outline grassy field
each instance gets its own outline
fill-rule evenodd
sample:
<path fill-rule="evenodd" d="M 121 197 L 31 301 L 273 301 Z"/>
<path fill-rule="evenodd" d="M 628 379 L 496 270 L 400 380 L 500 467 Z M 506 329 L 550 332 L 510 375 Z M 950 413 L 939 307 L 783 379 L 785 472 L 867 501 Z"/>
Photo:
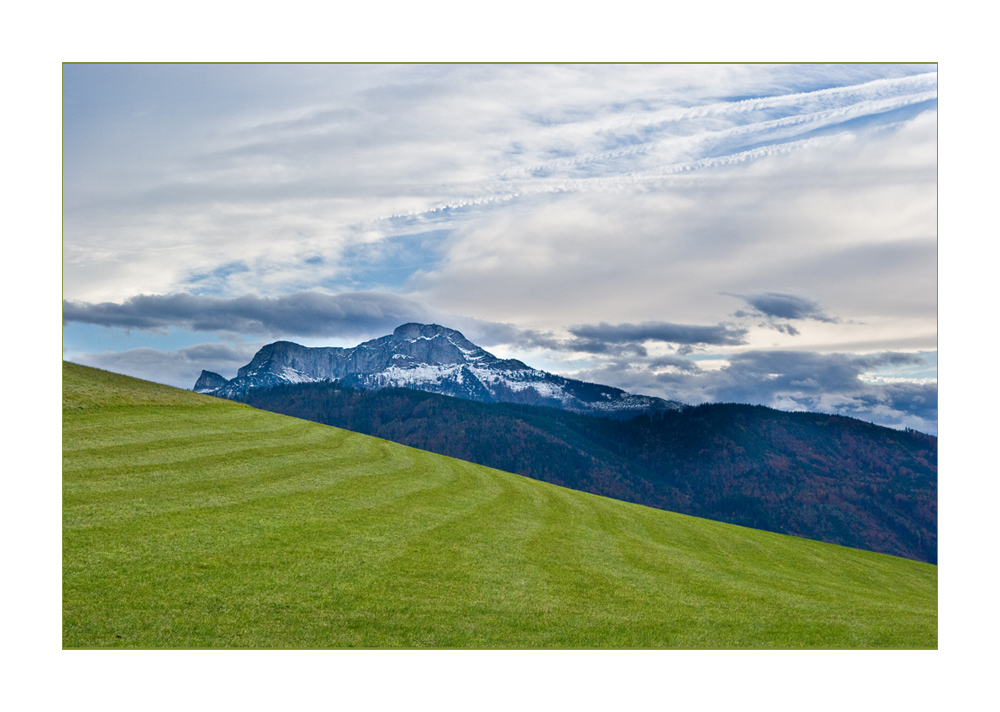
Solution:
<path fill-rule="evenodd" d="M 65 648 L 236 648 L 451 647 L 522 648 L 937 648 L 937 567 L 928 564 L 708 521 L 593 496 L 349 432 L 72 364 L 63 364 L 63 644 Z"/>

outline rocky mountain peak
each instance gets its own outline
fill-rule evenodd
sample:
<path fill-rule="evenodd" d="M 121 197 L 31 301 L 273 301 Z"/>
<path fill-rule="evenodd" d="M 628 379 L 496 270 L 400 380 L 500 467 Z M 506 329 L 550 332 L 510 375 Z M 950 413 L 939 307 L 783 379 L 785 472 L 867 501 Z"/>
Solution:
<path fill-rule="evenodd" d="M 435 324 L 431 324 L 407 323 L 396 328 L 393 332 L 393 337 L 400 339 L 431 338 L 442 335 L 456 337 L 464 341 L 465 337 L 460 332 Z"/>
<path fill-rule="evenodd" d="M 390 335 L 364 342 L 353 348 L 327 347 L 307 347 L 283 340 L 263 347 L 232 381 L 223 381 L 212 393 L 221 397 L 236 398 L 250 390 L 287 384 L 338 380 L 353 387 L 370 390 L 394 387 L 405 387 L 486 402 L 508 402 L 555 407 L 575 411 L 615 416 L 677 408 L 678 404 L 646 396 L 636 396 L 612 387 L 585 383 L 535 370 L 514 359 L 500 359 L 468 340 L 458 331 L 436 324 L 407 323 L 400 326 Z M 204 375 L 195 386 L 207 386 L 216 380 Z"/>
<path fill-rule="evenodd" d="M 460 364 L 479 364 L 483 365 L 497 361 L 496 357 L 469 341 L 458 331 L 435 324 L 430 325 L 411 323 L 396 328 L 391 336 L 363 344 L 357 348 L 380 349 L 388 347 L 391 351 L 391 365 L 401 367 L 414 364 L 449 365 Z"/>
<path fill-rule="evenodd" d="M 214 390 L 222 387 L 229 383 L 229 380 L 214 372 L 203 370 L 193 389 L 198 392 L 205 392 Z"/>

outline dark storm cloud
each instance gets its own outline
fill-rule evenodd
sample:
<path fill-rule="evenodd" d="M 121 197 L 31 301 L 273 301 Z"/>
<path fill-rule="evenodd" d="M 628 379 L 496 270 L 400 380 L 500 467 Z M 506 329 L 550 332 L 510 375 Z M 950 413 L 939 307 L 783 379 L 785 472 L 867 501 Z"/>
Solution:
<path fill-rule="evenodd" d="M 456 317 L 453 321 L 465 335 L 481 346 L 491 346 L 501 344 L 529 350 L 538 349 L 546 349 L 556 351 L 580 352 L 612 356 L 622 356 L 631 354 L 646 357 L 647 351 L 639 342 L 624 342 L 618 343 L 589 338 L 583 339 L 579 338 L 567 339 L 556 336 L 553 332 L 530 329 L 524 329 L 508 323 L 489 322 L 484 320 Z"/>
<path fill-rule="evenodd" d="M 391 332 L 396 326 L 409 321 L 433 320 L 427 309 L 412 301 L 395 295 L 361 292 L 330 295 L 312 292 L 300 292 L 274 298 L 247 296 L 232 298 L 203 297 L 184 294 L 135 296 L 120 304 L 64 301 L 63 323 L 76 322 L 128 329 L 159 329 L 171 327 L 207 332 L 228 332 L 264 336 L 336 336 Z"/>
<path fill-rule="evenodd" d="M 736 345 L 745 343 L 746 329 L 735 328 L 722 324 L 712 326 L 688 325 L 649 321 L 636 325 L 626 323 L 615 325 L 608 324 L 603 322 L 597 325 L 583 325 L 571 327 L 569 331 L 580 340 L 578 350 L 586 350 L 597 353 L 593 348 L 603 348 L 610 344 L 638 344 L 645 341 L 658 341 L 675 344 L 694 345 Z"/>
<path fill-rule="evenodd" d="M 762 315 L 774 319 L 809 319 L 831 323 L 838 323 L 839 319 L 826 315 L 817 302 L 797 295 L 775 292 L 766 292 L 749 295 L 742 295 L 723 292 L 723 294 L 743 299 L 754 311 L 750 313 L 737 311 L 736 316 Z M 777 327 L 780 331 L 794 335 L 798 333 L 791 325 L 784 324 Z"/>
<path fill-rule="evenodd" d="M 657 341 L 681 345 L 679 353 L 689 352 L 692 345 L 729 345 L 742 344 L 747 331 L 723 325 L 713 326 L 683 325 L 664 322 L 646 322 L 638 325 L 628 324 L 611 325 L 607 324 L 574 326 L 568 330 L 574 338 L 562 338 L 549 331 L 540 331 L 520 328 L 514 325 L 459 317 L 456 321 L 477 343 L 487 346 L 498 344 L 511 345 L 526 349 L 538 348 L 615 357 L 637 356 L 644 359 L 649 354 L 642 342 Z"/>

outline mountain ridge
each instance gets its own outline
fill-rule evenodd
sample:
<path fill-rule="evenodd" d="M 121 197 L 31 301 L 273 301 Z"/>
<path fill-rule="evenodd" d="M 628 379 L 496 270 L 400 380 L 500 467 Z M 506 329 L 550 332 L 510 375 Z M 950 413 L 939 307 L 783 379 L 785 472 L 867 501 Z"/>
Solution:
<path fill-rule="evenodd" d="M 487 403 L 515 403 L 553 407 L 572 412 L 618 418 L 627 418 L 640 414 L 680 409 L 682 404 L 651 396 L 632 394 L 614 387 L 571 379 L 529 367 L 519 360 L 499 358 L 468 340 L 458 331 L 436 324 L 407 323 L 396 328 L 392 334 L 367 341 L 353 347 L 308 347 L 287 341 L 277 341 L 262 347 L 248 364 L 239 369 L 236 378 L 228 380 L 213 372 L 204 370 L 192 390 L 235 400 L 254 390 L 288 384 L 335 381 L 364 391 L 400 387 Z"/>

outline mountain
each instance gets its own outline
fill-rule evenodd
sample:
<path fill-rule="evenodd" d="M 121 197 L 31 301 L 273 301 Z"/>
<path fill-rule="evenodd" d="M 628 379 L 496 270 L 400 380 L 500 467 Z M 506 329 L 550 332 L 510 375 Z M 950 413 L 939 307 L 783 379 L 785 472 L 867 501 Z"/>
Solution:
<path fill-rule="evenodd" d="M 937 440 L 921 433 L 901 432 L 845 417 L 808 413 L 788 413 L 757 406 L 718 403 L 694 407 L 556 376 L 530 367 L 519 361 L 497 358 L 453 330 L 438 325 L 404 324 L 389 335 L 349 348 L 311 348 L 281 340 L 263 347 L 232 381 L 203 370 L 194 390 L 264 409 L 347 429 L 583 491 L 676 512 L 930 562 L 937 559 Z"/>
<path fill-rule="evenodd" d="M 204 370 L 194 389 L 198 392 L 236 400 L 250 391 L 287 384 L 334 381 L 362 390 L 377 390 L 400 387 L 440 394 L 486 403 L 512 403 L 552 407 L 573 412 L 616 418 L 627 418 L 643 413 L 660 412 L 679 409 L 681 404 L 654 397 L 630 394 L 617 388 L 566 378 L 531 368 L 519 360 L 498 358 L 468 340 L 459 332 L 442 326 L 411 323 L 396 328 L 393 334 L 365 342 L 353 348 L 307 347 L 281 340 L 264 346 L 232 381 L 227 381 L 217 374 Z"/>
<path fill-rule="evenodd" d="M 775 410 L 758 405 L 708 404 L 622 420 L 588 416 L 553 409 L 509 404 L 488 404 L 402 389 L 361 392 L 335 383 L 307 383 L 247 391 L 238 399 L 254 407 L 359 432 L 574 489 L 695 516 L 933 563 L 937 560 L 937 438 L 920 433 L 899 431 L 841 416 Z"/>
<path fill-rule="evenodd" d="M 229 383 L 229 380 L 214 372 L 203 370 L 195 385 L 193 390 L 200 393 L 208 393 L 220 388 Z"/>

